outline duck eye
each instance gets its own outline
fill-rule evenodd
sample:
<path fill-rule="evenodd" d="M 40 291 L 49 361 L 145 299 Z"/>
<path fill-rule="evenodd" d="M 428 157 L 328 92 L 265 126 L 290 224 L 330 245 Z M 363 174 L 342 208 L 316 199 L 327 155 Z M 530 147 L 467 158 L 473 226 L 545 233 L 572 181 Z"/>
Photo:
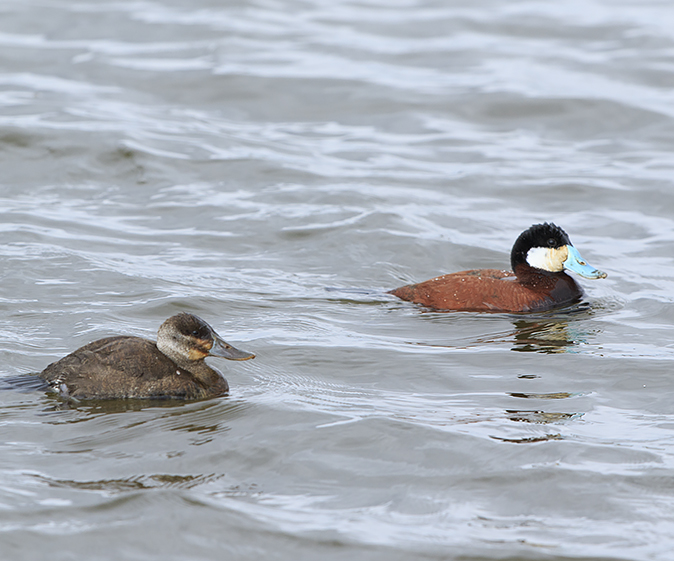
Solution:
<path fill-rule="evenodd" d="M 549 240 L 548 238 L 547 245 L 550 247 L 555 247 L 557 244 L 556 240 L 554 238 L 550 238 Z"/>
<path fill-rule="evenodd" d="M 193 330 L 192 333 L 193 336 L 197 336 L 199 335 L 199 331 L 197 330 Z"/>

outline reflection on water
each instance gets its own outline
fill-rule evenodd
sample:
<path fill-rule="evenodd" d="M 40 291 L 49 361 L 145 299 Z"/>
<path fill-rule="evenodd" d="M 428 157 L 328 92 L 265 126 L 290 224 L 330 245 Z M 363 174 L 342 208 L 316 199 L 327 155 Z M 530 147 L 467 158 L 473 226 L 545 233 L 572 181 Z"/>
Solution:
<path fill-rule="evenodd" d="M 507 394 L 513 397 L 527 399 L 565 399 L 576 396 L 581 394 L 565 392 L 547 393 L 532 393 L 514 392 Z"/>
<path fill-rule="evenodd" d="M 44 398 L 48 406 L 41 412 L 49 417 L 45 422 L 52 425 L 86 423 L 99 419 L 103 424 L 111 422 L 118 428 L 109 435 L 111 439 L 117 439 L 123 430 L 134 430 L 138 427 L 144 430 L 150 430 L 149 425 L 161 427 L 163 431 L 184 433 L 190 436 L 190 445 L 200 445 L 210 443 L 215 436 L 230 431 L 228 421 L 241 415 L 251 405 L 243 401 L 230 398 L 200 402 L 191 402 L 172 399 L 166 400 L 128 399 L 96 400 L 74 403 L 70 400 L 64 400 L 59 396 L 50 393 Z M 116 421 L 107 419 L 115 415 L 125 415 Z M 153 416 L 142 415 L 151 410 L 158 414 Z M 159 414 L 158 409 L 165 409 Z"/>
<path fill-rule="evenodd" d="M 84 413 L 84 417 L 78 417 L 77 420 L 70 419 L 69 422 L 77 422 L 104 414 L 129 412 L 133 411 L 137 412 L 149 408 L 173 408 L 185 406 L 188 402 L 176 399 L 122 399 L 100 400 L 86 400 L 82 401 L 75 399 L 62 396 L 50 391 L 47 392 L 46 399 L 49 405 L 45 410 L 46 412 L 67 411 L 71 410 L 80 413 Z M 47 386 L 46 390 L 50 390 Z"/>
<path fill-rule="evenodd" d="M 520 352 L 537 352 L 549 354 L 571 352 L 577 352 L 576 346 L 588 343 L 589 332 L 578 321 L 570 325 L 568 321 L 558 320 L 533 321 L 529 319 L 514 321 L 515 330 L 512 335 L 514 339 L 512 350 Z"/>
<path fill-rule="evenodd" d="M 546 354 L 569 353 L 578 353 L 580 346 L 589 344 L 593 336 L 597 334 L 597 330 L 592 330 L 580 319 L 576 317 L 569 319 L 568 315 L 560 316 L 551 316 L 547 315 L 523 318 L 519 317 L 513 320 L 514 329 L 484 337 L 479 338 L 474 342 L 480 345 L 489 345 L 503 343 L 512 345 L 511 350 L 519 352 L 534 352 Z"/>
<path fill-rule="evenodd" d="M 623 304 L 615 299 L 604 299 L 593 303 L 583 302 L 567 309 L 541 314 L 537 316 L 517 317 L 513 322 L 515 328 L 510 336 L 514 339 L 512 350 L 520 352 L 537 352 L 546 354 L 567 353 L 578 353 L 580 345 L 588 345 L 599 335 L 600 331 L 588 327 L 587 319 L 619 309 Z"/>
<path fill-rule="evenodd" d="M 35 479 L 52 487 L 111 492 L 119 492 L 169 487 L 188 489 L 216 481 L 224 476 L 220 474 L 192 475 L 150 474 L 118 479 L 92 480 L 85 480 L 81 481 L 64 479 L 53 479 L 41 474 L 34 474 Z"/>
<path fill-rule="evenodd" d="M 492 350 L 500 346 L 506 346 L 511 350 L 519 352 L 530 352 L 547 354 L 594 352 L 604 347 L 597 344 L 602 330 L 595 327 L 605 314 L 620 307 L 620 302 L 606 299 L 602 302 L 584 302 L 569 308 L 542 313 L 524 315 L 471 313 L 467 312 L 445 312 L 420 308 L 422 312 L 415 316 L 420 319 L 459 327 L 456 333 L 452 334 L 451 340 L 429 342 L 414 341 L 409 343 L 417 346 L 422 346 L 451 349 Z M 489 326 L 494 323 L 501 325 L 504 318 L 512 323 L 513 328 L 481 333 L 477 336 L 461 333 L 460 323 L 465 322 L 467 317 L 477 327 L 479 321 Z M 536 377 L 530 374 L 521 377 Z"/>
<path fill-rule="evenodd" d="M 548 434 L 541 436 L 521 438 L 508 438 L 493 436 L 490 438 L 504 442 L 514 443 L 518 444 L 527 443 L 536 443 L 549 441 L 554 440 L 562 440 L 562 435 L 557 433 L 555 434 Z"/>
<path fill-rule="evenodd" d="M 505 411 L 506 417 L 511 421 L 519 423 L 527 423 L 539 425 L 558 424 L 576 420 L 582 417 L 584 413 L 576 412 L 571 412 L 547 411 L 540 409 L 532 410 L 509 409 Z M 513 398 L 520 399 L 535 399 L 554 401 L 570 399 L 582 395 L 581 393 L 563 392 L 541 393 L 515 392 L 509 392 L 508 395 Z M 501 440 L 518 443 L 539 442 L 543 440 L 559 440 L 563 437 L 558 434 L 547 434 L 543 436 L 538 436 L 533 439 L 529 437 L 519 439 L 515 438 L 507 439 L 501 438 Z"/>
<path fill-rule="evenodd" d="M 522 316 L 487 314 L 488 319 L 480 320 L 487 322 L 494 317 L 508 317 L 512 322 L 514 328 L 475 337 L 454 336 L 451 343 L 410 342 L 415 345 L 442 348 L 469 348 L 476 349 L 490 347 L 501 344 L 511 345 L 511 350 L 521 352 L 535 352 L 547 354 L 578 352 L 581 345 L 588 345 L 600 331 L 587 326 L 586 307 L 579 306 L 572 309 L 560 312 Z M 467 316 L 472 319 L 485 317 L 485 314 L 464 312 L 443 312 L 423 310 L 417 317 L 435 322 L 439 320 L 456 325 Z"/>
<path fill-rule="evenodd" d="M 546 412 L 537 410 L 535 411 L 519 410 L 507 410 L 506 412 L 510 420 L 518 422 L 524 422 L 542 424 L 556 423 L 578 418 L 583 415 L 579 413 Z"/>
<path fill-rule="evenodd" d="M 384 559 L 502 559 L 670 559 L 674 549 L 672 503 L 674 405 L 669 397 L 674 334 L 674 196 L 671 186 L 674 133 L 670 71 L 674 32 L 664 1 L 514 2 L 335 2 L 178 0 L 94 2 L 24 1 L 2 3 L 0 82 L 2 317 L 0 548 L 8 559 L 81 558 L 113 558 L 121 543 L 132 559 Z M 113 334 L 153 337 L 158 324 L 181 308 L 204 315 L 260 353 L 253 366 L 232 374 L 233 395 L 206 403 L 143 400 L 70 403 L 10 375 L 36 371 L 81 344 Z M 452 270 L 507 265 L 513 240 L 526 226 L 546 220 L 562 224 L 588 259 L 610 273 L 605 282 L 580 281 L 591 303 L 543 314 L 437 313 L 394 300 L 385 290 Z"/>

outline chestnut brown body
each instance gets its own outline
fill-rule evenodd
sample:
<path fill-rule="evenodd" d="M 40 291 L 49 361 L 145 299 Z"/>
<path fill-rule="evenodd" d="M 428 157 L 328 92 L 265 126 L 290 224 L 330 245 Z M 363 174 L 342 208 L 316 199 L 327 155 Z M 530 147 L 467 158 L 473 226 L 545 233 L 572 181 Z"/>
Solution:
<path fill-rule="evenodd" d="M 539 312 L 570 305 L 579 301 L 583 295 L 582 289 L 574 279 L 565 273 L 551 273 L 540 271 L 524 266 L 519 266 L 517 275 L 511 271 L 491 269 L 465 271 L 444 275 L 421 283 L 404 286 L 389 292 L 404 300 L 414 302 L 440 311 L 511 312 Z"/>

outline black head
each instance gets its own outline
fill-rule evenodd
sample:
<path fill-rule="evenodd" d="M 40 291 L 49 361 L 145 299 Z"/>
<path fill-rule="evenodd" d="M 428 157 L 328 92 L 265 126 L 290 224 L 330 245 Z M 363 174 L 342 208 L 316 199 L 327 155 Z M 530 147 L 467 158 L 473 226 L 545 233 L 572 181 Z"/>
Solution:
<path fill-rule="evenodd" d="M 513 246 L 511 253 L 511 265 L 513 272 L 519 264 L 527 264 L 527 255 L 532 248 L 558 249 L 564 246 L 571 245 L 569 237 L 563 229 L 552 223 L 535 224 L 520 234 Z"/>

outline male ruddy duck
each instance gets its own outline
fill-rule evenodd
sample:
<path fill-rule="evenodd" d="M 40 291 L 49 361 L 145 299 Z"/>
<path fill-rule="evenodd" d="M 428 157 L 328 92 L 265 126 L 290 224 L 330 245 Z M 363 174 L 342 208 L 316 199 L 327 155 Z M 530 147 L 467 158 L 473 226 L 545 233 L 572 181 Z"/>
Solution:
<path fill-rule="evenodd" d="M 400 287 L 389 292 L 399 298 L 442 311 L 539 312 L 567 306 L 582 299 L 583 291 L 576 281 L 563 271 L 569 270 L 589 279 L 606 278 L 606 274 L 588 265 L 562 229 L 551 223 L 532 225 L 518 237 L 511 251 L 511 261 L 512 271 L 490 269 L 464 271 L 445 275 L 417 284 Z"/>
<path fill-rule="evenodd" d="M 254 354 L 236 349 L 221 339 L 210 325 L 197 316 L 186 313 L 180 313 L 169 318 L 160 326 L 156 343 L 147 339 L 130 336 L 118 336 L 101 339 L 84 346 L 49 366 L 39 374 L 53 389 L 65 397 L 77 399 L 157 398 L 201 399 L 219 396 L 228 393 L 229 385 L 220 372 L 206 364 L 205 357 L 215 356 L 233 360 L 246 360 L 254 358 Z"/>

